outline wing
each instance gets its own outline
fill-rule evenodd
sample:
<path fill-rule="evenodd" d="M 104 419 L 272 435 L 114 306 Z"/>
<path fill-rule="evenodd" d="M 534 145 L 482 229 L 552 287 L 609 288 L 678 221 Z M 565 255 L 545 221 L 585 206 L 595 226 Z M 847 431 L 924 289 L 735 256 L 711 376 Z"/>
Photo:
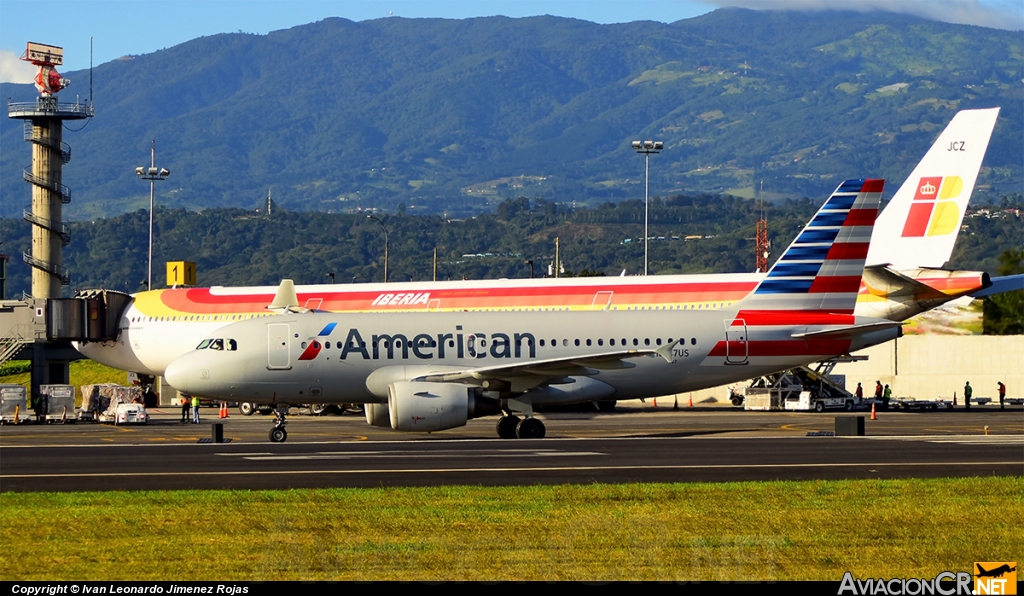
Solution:
<path fill-rule="evenodd" d="M 616 370 L 636 367 L 629 359 L 652 355 L 656 355 L 671 363 L 674 359 L 672 351 L 680 339 L 655 349 L 636 349 L 597 353 L 589 355 L 531 361 L 447 371 L 423 375 L 412 380 L 417 381 L 459 383 L 488 386 L 490 384 L 515 393 L 522 393 L 534 387 L 561 381 L 567 377 L 597 375 L 603 370 Z"/>

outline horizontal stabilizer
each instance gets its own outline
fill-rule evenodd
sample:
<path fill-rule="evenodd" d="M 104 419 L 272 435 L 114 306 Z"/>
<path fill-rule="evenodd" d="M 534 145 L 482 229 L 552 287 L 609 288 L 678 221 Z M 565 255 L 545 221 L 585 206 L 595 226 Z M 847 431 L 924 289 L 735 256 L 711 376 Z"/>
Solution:
<path fill-rule="evenodd" d="M 868 333 L 902 326 L 902 322 L 896 322 L 886 321 L 860 325 L 856 325 L 811 332 L 793 334 L 792 337 L 798 339 L 850 339 L 861 336 Z"/>
<path fill-rule="evenodd" d="M 984 289 L 968 294 L 973 297 L 980 298 L 1006 292 L 1024 290 L 1024 273 L 1015 275 L 992 278 L 992 285 Z"/>
<path fill-rule="evenodd" d="M 946 297 L 942 292 L 903 274 L 883 265 L 867 266 L 864 271 L 863 280 L 867 290 L 872 295 L 894 299 L 904 297 L 922 299 L 934 299 Z"/>

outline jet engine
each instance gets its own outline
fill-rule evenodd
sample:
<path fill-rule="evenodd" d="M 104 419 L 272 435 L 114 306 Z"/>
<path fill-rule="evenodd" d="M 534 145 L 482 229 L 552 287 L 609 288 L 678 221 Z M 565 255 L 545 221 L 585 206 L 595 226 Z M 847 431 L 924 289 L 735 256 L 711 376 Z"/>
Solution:
<path fill-rule="evenodd" d="M 366 421 L 369 425 L 379 427 L 391 427 L 388 403 L 368 403 L 364 405 Z"/>
<path fill-rule="evenodd" d="M 396 430 L 416 432 L 431 432 L 464 426 L 468 419 L 500 413 L 500 402 L 496 399 L 488 398 L 478 394 L 477 389 L 463 384 L 403 381 L 389 385 L 388 390 L 389 395 L 388 406 L 391 427 Z M 368 410 L 367 417 L 372 425 L 371 416 Z"/>

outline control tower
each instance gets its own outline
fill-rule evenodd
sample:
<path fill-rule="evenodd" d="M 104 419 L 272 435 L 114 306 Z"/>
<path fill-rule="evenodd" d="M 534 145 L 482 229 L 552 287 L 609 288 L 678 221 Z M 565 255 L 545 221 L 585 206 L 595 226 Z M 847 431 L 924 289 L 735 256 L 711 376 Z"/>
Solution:
<path fill-rule="evenodd" d="M 40 95 L 34 103 L 26 102 L 22 103 L 8 102 L 8 114 L 10 118 L 24 120 L 24 140 L 32 143 L 32 166 L 24 171 L 24 179 L 32 186 L 32 209 L 24 211 L 24 218 L 33 225 L 31 253 L 23 254 L 24 261 L 33 268 L 32 285 L 32 297 L 45 299 L 61 297 L 61 286 L 70 284 L 69 272 L 62 264 L 62 248 L 68 244 L 70 239 L 67 227 L 62 220 L 62 207 L 71 201 L 70 189 L 62 183 L 62 168 L 71 158 L 70 147 L 62 141 L 63 121 L 91 118 L 94 113 L 92 103 L 59 103 L 56 94 L 71 83 L 60 76 L 55 67 L 63 64 L 63 50 L 59 47 L 29 42 L 21 59 L 38 67 L 35 84 Z"/>

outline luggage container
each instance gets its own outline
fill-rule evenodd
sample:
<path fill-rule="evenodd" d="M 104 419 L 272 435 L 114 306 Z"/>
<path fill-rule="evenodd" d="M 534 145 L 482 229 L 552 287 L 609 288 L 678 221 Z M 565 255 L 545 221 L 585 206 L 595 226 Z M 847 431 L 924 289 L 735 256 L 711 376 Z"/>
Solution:
<path fill-rule="evenodd" d="M 0 423 L 16 423 L 23 422 L 30 419 L 27 410 L 26 387 L 16 384 L 0 384 Z"/>

